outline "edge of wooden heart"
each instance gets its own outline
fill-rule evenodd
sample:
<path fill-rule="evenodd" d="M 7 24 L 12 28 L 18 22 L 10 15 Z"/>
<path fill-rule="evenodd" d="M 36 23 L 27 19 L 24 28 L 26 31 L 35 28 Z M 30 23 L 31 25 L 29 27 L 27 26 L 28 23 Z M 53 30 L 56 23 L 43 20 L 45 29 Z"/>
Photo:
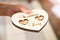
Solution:
<path fill-rule="evenodd" d="M 27 31 L 35 32 L 39 32 L 44 28 L 48 21 L 44 24 L 44 26 L 39 30 L 34 30 L 26 29 L 25 27 L 25 29 L 16 25 L 12 22 L 12 23 L 16 28 L 21 29 Z"/>

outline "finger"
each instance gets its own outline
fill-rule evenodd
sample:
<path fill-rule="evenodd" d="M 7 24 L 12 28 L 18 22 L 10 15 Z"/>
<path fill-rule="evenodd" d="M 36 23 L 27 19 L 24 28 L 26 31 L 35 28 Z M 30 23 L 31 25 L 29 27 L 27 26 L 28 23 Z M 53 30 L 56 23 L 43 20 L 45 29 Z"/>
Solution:
<path fill-rule="evenodd" d="M 0 3 L 2 4 L 10 6 L 17 6 L 17 8 L 21 9 L 16 11 L 21 11 L 25 13 L 30 13 L 31 11 L 27 8 L 24 6 L 20 4 L 14 4 L 3 2 L 4 3 Z"/>

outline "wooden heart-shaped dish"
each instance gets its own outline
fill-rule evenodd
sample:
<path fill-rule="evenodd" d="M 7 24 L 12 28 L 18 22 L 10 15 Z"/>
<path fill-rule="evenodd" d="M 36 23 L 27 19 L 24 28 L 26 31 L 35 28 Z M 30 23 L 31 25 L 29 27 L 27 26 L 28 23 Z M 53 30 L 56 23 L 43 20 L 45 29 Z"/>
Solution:
<path fill-rule="evenodd" d="M 13 23 L 17 26 L 24 29 L 37 31 L 41 30 L 45 24 L 46 24 L 48 20 L 48 16 L 47 12 L 41 9 L 36 9 L 32 10 L 30 14 L 25 13 L 21 12 L 17 13 L 13 15 L 12 16 L 11 18 Z"/>

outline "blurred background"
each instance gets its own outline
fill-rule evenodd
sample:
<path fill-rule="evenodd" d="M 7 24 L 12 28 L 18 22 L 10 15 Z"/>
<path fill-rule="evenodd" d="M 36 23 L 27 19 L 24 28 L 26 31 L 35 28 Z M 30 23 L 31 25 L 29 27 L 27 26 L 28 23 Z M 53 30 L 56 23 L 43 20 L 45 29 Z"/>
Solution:
<path fill-rule="evenodd" d="M 0 16 L 0 35 L 1 33 L 0 39 L 3 40 L 60 40 L 60 0 L 0 0 L 0 2 L 4 2 L 13 3 L 17 3 L 21 4 L 25 6 L 29 9 L 31 10 L 34 9 L 43 9 L 48 13 L 49 17 L 48 23 L 46 25 L 40 32 L 32 32 L 19 29 L 15 27 L 14 26 L 11 22 L 11 21 L 10 17 L 6 16 Z"/>

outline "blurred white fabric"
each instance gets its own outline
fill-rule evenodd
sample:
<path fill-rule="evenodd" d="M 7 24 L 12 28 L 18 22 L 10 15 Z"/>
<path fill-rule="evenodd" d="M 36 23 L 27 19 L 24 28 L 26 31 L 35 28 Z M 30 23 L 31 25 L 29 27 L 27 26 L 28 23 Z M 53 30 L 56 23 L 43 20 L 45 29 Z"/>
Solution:
<path fill-rule="evenodd" d="M 50 2 L 54 4 L 52 8 L 51 9 L 51 10 L 57 18 L 60 18 L 60 0 L 49 0 Z"/>
<path fill-rule="evenodd" d="M 56 16 L 58 18 L 60 18 L 60 5 L 56 4 L 58 5 L 54 5 L 51 10 Z"/>
<path fill-rule="evenodd" d="M 6 17 L 4 16 L 0 16 L 0 40 L 6 40 Z"/>
<path fill-rule="evenodd" d="M 51 2 L 56 4 L 60 4 L 60 0 L 48 0 Z"/>

